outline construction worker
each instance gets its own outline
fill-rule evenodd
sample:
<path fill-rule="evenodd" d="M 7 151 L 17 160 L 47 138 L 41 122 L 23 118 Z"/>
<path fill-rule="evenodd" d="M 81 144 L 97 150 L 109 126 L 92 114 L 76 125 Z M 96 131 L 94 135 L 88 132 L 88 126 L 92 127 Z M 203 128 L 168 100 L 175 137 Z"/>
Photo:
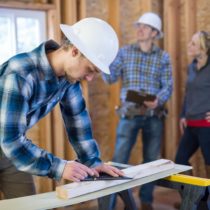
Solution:
<path fill-rule="evenodd" d="M 121 108 L 118 112 L 120 118 L 117 129 L 115 150 L 114 153 L 113 161 L 121 163 L 127 163 L 130 157 L 131 151 L 135 144 L 139 130 L 142 130 L 143 152 L 143 163 L 153 161 L 159 158 L 163 127 L 163 118 L 165 114 L 165 110 L 162 108 L 172 94 L 172 69 L 170 59 L 168 54 L 155 45 L 155 41 L 163 36 L 161 29 L 161 19 L 156 13 L 148 12 L 142 15 L 135 24 L 137 31 L 137 42 L 129 45 L 124 46 L 120 49 L 116 58 L 110 66 L 111 75 L 107 75 L 103 74 L 103 79 L 110 84 L 115 82 L 121 79 L 122 84 L 120 96 L 121 104 Z M 154 183 L 150 183 L 142 186 L 139 193 L 141 201 L 141 210 L 150 210 L 152 209 Z M 135 91 L 141 94 L 148 95 L 146 94 L 154 95 L 155 99 L 152 101 L 146 101 L 141 105 L 136 104 L 126 100 L 127 94 L 129 90 Z M 138 108 L 139 112 L 136 111 Z"/>
<path fill-rule="evenodd" d="M 31 52 L 19 54 L 11 58 L 0 66 L 0 143 L 1 147 L 0 166 L 0 189 L 4 194 L 4 198 L 11 198 L 28 195 L 35 193 L 32 177 L 32 175 L 47 176 L 56 180 L 64 179 L 74 181 L 79 181 L 83 179 L 88 175 L 93 175 L 98 176 L 100 172 L 105 172 L 113 176 L 117 176 L 122 175 L 122 172 L 116 168 L 106 165 L 101 161 L 98 146 L 92 135 L 90 119 L 85 104 L 80 85 L 81 80 L 91 81 L 99 71 L 109 74 L 109 66 L 115 57 L 118 51 L 118 39 L 114 30 L 109 24 L 102 20 L 95 18 L 85 18 L 71 26 L 67 25 L 61 25 L 61 29 L 65 36 L 65 40 L 60 47 L 53 39 L 43 43 Z M 30 128 L 53 109 L 59 102 L 62 115 L 69 139 L 77 155 L 77 161 L 70 161 L 64 160 L 40 148 L 29 140 L 26 136 L 26 132 Z"/>
<path fill-rule="evenodd" d="M 210 155 L 209 151 L 210 143 L 210 79 L 210 33 L 206 31 L 199 31 L 193 35 L 188 45 L 188 55 L 192 60 L 191 64 L 188 67 L 188 76 L 187 78 L 185 95 L 182 110 L 180 122 L 180 129 L 182 136 L 177 152 L 175 160 L 176 163 L 186 165 L 190 165 L 189 161 L 193 154 L 200 148 L 205 161 L 206 174 L 207 178 L 210 178 Z"/>

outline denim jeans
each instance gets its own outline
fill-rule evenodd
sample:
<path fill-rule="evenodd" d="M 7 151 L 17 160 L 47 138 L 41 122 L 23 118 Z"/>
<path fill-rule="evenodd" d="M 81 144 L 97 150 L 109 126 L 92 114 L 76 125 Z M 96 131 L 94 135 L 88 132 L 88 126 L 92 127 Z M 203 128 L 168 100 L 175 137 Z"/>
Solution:
<path fill-rule="evenodd" d="M 180 164 L 189 165 L 189 160 L 199 147 L 201 148 L 201 151 L 203 155 L 205 162 L 206 165 L 210 165 L 210 154 L 209 150 L 210 146 L 210 127 L 187 127 L 185 130 L 179 145 L 176 156 L 175 161 L 176 163 Z"/>
<path fill-rule="evenodd" d="M 137 116 L 131 119 L 121 118 L 118 125 L 117 132 L 117 136 L 114 155 L 113 160 L 114 162 L 123 163 L 128 163 L 129 158 L 131 154 L 131 151 L 136 142 L 139 130 L 142 130 L 143 162 L 146 163 L 158 159 L 160 152 L 161 141 L 162 137 L 163 123 L 162 119 L 161 119 L 156 116 L 149 117 L 145 116 Z M 153 197 L 154 183 L 147 183 L 149 184 L 142 185 L 140 189 L 139 194 L 141 201 L 147 203 L 152 203 Z M 141 151 L 138 152 L 141 153 Z"/>

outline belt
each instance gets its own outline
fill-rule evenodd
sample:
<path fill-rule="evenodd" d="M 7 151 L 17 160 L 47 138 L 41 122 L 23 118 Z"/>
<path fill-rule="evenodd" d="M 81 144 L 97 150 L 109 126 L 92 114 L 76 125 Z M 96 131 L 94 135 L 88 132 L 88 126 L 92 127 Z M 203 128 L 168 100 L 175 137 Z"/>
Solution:
<path fill-rule="evenodd" d="M 138 105 L 139 104 L 129 103 L 123 103 L 122 106 L 116 108 L 116 111 L 119 116 L 125 118 L 132 118 L 136 116 L 147 116 L 149 117 L 156 116 L 160 118 L 165 117 L 167 114 L 167 110 L 163 107 L 158 107 L 155 109 L 148 109 L 147 107 Z"/>

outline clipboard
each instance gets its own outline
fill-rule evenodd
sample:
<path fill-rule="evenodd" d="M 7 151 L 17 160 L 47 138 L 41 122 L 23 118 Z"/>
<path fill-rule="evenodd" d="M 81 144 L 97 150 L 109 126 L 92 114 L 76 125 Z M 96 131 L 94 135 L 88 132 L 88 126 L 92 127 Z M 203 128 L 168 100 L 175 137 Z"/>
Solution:
<path fill-rule="evenodd" d="M 126 97 L 126 101 L 133 102 L 137 104 L 142 105 L 144 101 L 154 101 L 156 99 L 156 95 L 149 94 L 142 92 L 140 92 L 132 90 L 128 90 L 127 93 Z"/>
<path fill-rule="evenodd" d="M 132 177 L 122 176 L 114 177 L 108 174 L 101 172 L 103 173 L 99 173 L 99 177 L 94 176 L 90 176 L 90 175 L 85 178 L 86 179 L 80 180 L 83 181 L 94 181 L 109 180 L 124 180 L 133 179 Z"/>

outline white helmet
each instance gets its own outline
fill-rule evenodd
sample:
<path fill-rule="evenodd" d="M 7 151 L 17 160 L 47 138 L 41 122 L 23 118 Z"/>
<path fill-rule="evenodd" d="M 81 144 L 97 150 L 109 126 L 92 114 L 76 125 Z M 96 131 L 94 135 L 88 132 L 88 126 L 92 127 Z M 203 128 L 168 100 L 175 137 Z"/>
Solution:
<path fill-rule="evenodd" d="M 150 12 L 146 12 L 148 13 L 145 13 L 141 16 L 140 17 L 135 23 L 135 25 L 137 25 L 141 23 L 144 24 L 146 24 L 152 27 L 158 31 L 159 33 L 157 37 L 155 38 L 162 38 L 163 36 L 163 32 L 161 30 L 162 26 L 162 22 L 160 18 L 157 14 Z"/>
<path fill-rule="evenodd" d="M 100 19 L 91 17 L 83 19 L 71 26 L 62 24 L 60 26 L 62 31 L 66 37 L 70 40 L 72 44 L 80 50 L 82 54 L 94 64 L 98 68 L 105 73 L 110 74 L 109 66 L 112 62 L 116 56 L 119 48 L 119 42 L 116 34 L 112 27 L 106 22 Z"/>

